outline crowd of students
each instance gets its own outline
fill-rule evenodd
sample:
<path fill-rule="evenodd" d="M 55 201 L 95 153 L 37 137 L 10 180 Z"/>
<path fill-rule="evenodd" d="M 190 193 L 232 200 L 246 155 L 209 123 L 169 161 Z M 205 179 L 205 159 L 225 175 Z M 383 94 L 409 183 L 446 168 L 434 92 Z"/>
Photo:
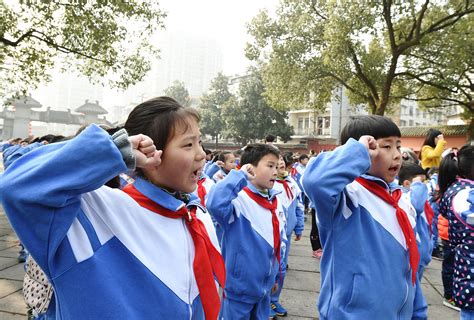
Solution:
<path fill-rule="evenodd" d="M 90 125 L 73 138 L 56 141 L 41 138 L 31 143 L 12 141 L 3 145 L 4 172 L 0 180 L 1 202 L 12 226 L 31 257 L 27 267 L 35 271 L 27 281 L 46 285 L 42 290 L 52 303 L 34 309 L 34 318 L 48 319 L 264 319 L 288 315 L 279 298 L 285 279 L 291 242 L 301 240 L 306 212 L 311 212 L 313 219 L 311 237 L 314 258 L 321 259 L 321 286 L 318 308 L 321 319 L 427 319 L 427 305 L 420 282 L 438 239 L 436 218 L 440 215 L 448 219 L 448 237 L 443 247 L 443 280 L 446 302 L 461 308 L 460 319 L 474 319 L 474 268 L 474 201 L 474 146 L 468 143 L 457 152 L 447 153 L 440 162 L 439 173 L 433 174 L 436 161 L 422 163 L 432 166 L 422 168 L 416 159 L 401 152 L 400 129 L 388 118 L 380 116 L 361 116 L 351 119 L 341 132 L 341 147 L 312 156 L 281 153 L 270 136 L 265 144 L 251 144 L 236 152 L 213 153 L 202 148 L 198 113 L 193 109 L 183 107 L 169 97 L 159 97 L 142 103 L 132 110 L 123 128 L 106 128 Z M 436 154 L 446 145 L 436 140 Z M 39 268 L 45 277 L 34 276 Z"/>

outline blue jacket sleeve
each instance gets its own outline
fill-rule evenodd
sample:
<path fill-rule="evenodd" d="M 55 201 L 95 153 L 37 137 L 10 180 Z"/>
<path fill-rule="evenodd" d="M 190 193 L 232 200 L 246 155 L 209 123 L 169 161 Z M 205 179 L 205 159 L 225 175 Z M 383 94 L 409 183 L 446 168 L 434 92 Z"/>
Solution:
<path fill-rule="evenodd" d="M 319 223 L 324 226 L 330 224 L 333 218 L 342 196 L 344 188 L 358 177 L 369 170 L 371 163 L 369 154 L 365 146 L 357 141 L 351 138 L 343 145 L 330 152 L 326 152 L 322 153 L 308 163 L 302 179 L 302 184 L 304 191 L 313 204 L 318 214 Z"/>
<path fill-rule="evenodd" d="M 208 210 L 221 227 L 226 228 L 230 219 L 234 212 L 234 207 L 231 201 L 237 198 L 238 194 L 247 184 L 246 174 L 243 171 L 232 170 L 225 179 L 214 185 L 209 194 L 206 205 Z"/>
<path fill-rule="evenodd" d="M 411 184 L 410 200 L 416 211 L 418 215 L 419 214 L 423 212 L 425 203 L 428 198 L 428 189 L 426 185 L 423 183 L 418 181 Z"/>
<path fill-rule="evenodd" d="M 43 146 L 25 154 L 19 158 L 5 171 L 0 180 L 0 199 L 11 224 L 21 240 L 47 275 L 51 275 L 49 264 L 54 258 L 56 252 L 63 241 L 70 226 L 76 217 L 81 212 L 80 203 L 81 195 L 99 188 L 106 182 L 115 176 L 127 170 L 121 154 L 111 138 L 106 132 L 96 126 L 92 125 L 85 130 L 78 136 L 70 141 Z"/>
<path fill-rule="evenodd" d="M 220 168 L 216 163 L 212 163 L 208 165 L 204 173 L 208 176 L 212 178 L 216 172 L 217 173 L 220 169 Z"/>
<path fill-rule="evenodd" d="M 302 235 L 304 228 L 304 207 L 299 197 L 298 197 L 294 200 L 297 202 L 296 205 L 296 221 L 297 219 L 296 225 L 294 229 L 295 234 L 298 235 Z"/>
<path fill-rule="evenodd" d="M 38 143 L 34 143 L 25 147 L 22 147 L 15 149 L 15 151 L 9 155 L 5 157 L 4 162 L 5 169 L 9 167 L 13 162 L 25 154 L 39 147 L 43 146 L 42 144 Z"/>

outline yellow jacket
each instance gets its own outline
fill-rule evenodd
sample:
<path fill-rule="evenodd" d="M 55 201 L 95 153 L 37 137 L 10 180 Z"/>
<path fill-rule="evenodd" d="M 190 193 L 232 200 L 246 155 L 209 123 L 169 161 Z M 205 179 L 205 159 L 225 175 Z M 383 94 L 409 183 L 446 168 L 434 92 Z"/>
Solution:
<path fill-rule="evenodd" d="M 441 156 L 443 151 L 446 144 L 446 140 L 442 139 L 444 140 L 439 140 L 435 148 L 430 147 L 432 146 L 425 145 L 422 147 L 421 154 L 421 165 L 423 169 L 435 167 L 439 167 L 441 160 Z"/>

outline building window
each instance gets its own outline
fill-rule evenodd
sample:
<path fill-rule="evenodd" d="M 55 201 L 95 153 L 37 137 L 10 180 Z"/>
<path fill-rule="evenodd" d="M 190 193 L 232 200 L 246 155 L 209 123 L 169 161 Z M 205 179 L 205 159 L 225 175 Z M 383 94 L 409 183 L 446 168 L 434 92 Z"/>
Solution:
<path fill-rule="evenodd" d="M 302 118 L 298 118 L 298 129 L 303 129 L 304 119 Z"/>

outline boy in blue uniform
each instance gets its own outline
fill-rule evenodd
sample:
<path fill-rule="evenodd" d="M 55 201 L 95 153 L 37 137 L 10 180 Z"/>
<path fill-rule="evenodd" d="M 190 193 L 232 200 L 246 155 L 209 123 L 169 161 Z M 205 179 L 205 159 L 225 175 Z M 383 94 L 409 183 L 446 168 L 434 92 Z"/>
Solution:
<path fill-rule="evenodd" d="M 388 118 L 373 115 L 352 118 L 341 132 L 341 146 L 330 152 L 324 152 L 309 162 L 302 180 L 303 188 L 314 205 L 316 210 L 321 241 L 325 251 L 321 261 L 321 289 L 319 301 L 319 311 L 321 319 L 412 319 L 415 300 L 416 282 L 416 274 L 419 258 L 414 231 L 416 213 L 410 202 L 409 196 L 401 193 L 400 186 L 393 184 L 401 165 L 400 142 L 400 132 L 397 126 Z"/>
<path fill-rule="evenodd" d="M 226 266 L 228 271 L 225 292 L 225 298 L 222 305 L 220 316 L 225 319 L 268 319 L 269 314 L 270 294 L 275 284 L 275 277 L 278 271 L 281 254 L 280 249 L 286 237 L 285 226 L 285 218 L 283 207 L 276 197 L 277 192 L 273 188 L 277 175 L 277 166 L 279 154 L 277 149 L 268 145 L 259 144 L 247 146 L 241 158 L 242 167 L 240 171 L 232 170 L 225 179 L 215 185 L 210 192 L 207 202 L 207 209 L 223 229 L 222 250 Z"/>

